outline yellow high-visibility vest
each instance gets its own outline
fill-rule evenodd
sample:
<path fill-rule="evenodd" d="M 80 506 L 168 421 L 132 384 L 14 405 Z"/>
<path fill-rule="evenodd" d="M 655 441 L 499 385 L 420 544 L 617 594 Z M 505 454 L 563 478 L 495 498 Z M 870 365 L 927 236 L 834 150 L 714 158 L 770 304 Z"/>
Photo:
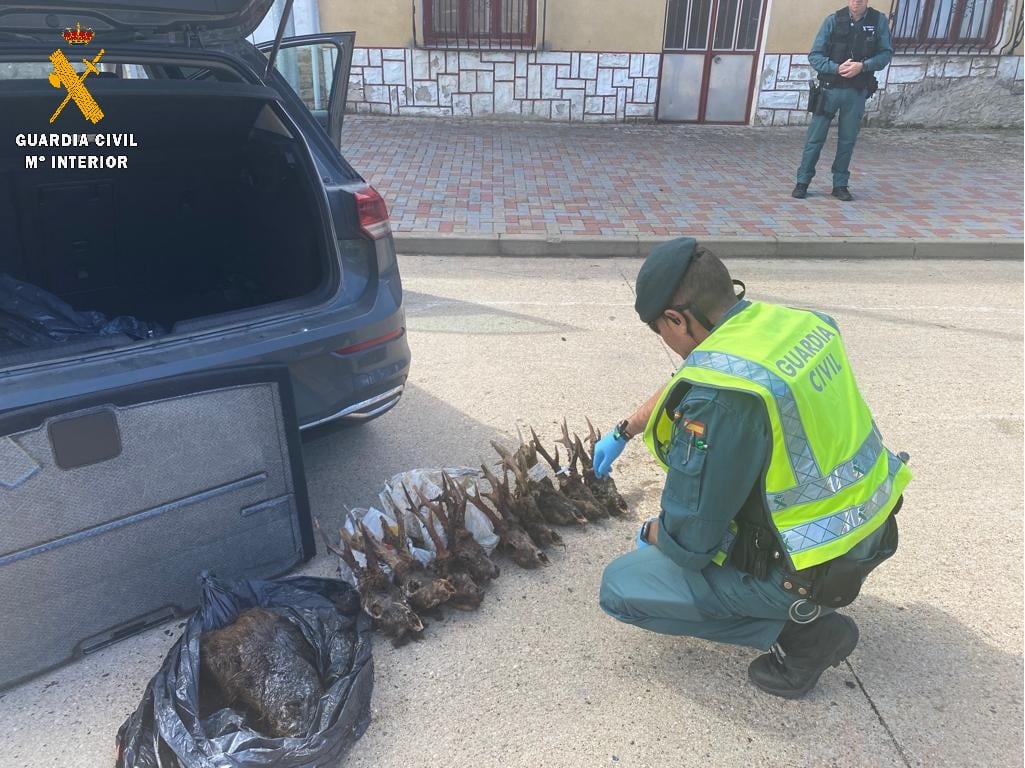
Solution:
<path fill-rule="evenodd" d="M 752 393 L 763 400 L 772 430 L 771 455 L 763 490 L 769 521 L 795 570 L 811 567 L 843 555 L 885 523 L 912 476 L 905 464 L 883 446 L 881 436 L 859 391 L 837 327 L 830 317 L 812 312 L 763 303 L 753 303 L 722 323 L 693 351 L 662 393 L 645 429 L 644 441 L 664 469 L 673 430 L 673 415 L 666 410 L 666 401 L 681 382 L 714 388 Z M 722 565 L 726 558 L 721 551 L 714 561 Z"/>

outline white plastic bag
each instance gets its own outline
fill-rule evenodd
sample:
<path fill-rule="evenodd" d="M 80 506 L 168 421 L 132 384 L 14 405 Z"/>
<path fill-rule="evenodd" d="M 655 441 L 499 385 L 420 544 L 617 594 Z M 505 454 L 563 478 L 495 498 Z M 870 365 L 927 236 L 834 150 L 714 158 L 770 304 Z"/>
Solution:
<path fill-rule="evenodd" d="M 389 510 L 398 509 L 403 511 L 407 532 L 422 539 L 416 544 L 429 550 L 431 559 L 434 555 L 433 543 L 421 523 L 409 510 L 409 503 L 403 490 L 403 485 L 408 489 L 414 500 L 418 500 L 417 488 L 429 499 L 434 499 L 442 495 L 442 471 L 467 491 L 478 484 L 488 487 L 479 470 L 466 467 L 441 469 L 416 469 L 397 474 L 387 481 L 380 495 L 381 505 Z M 499 543 L 490 521 L 473 503 L 469 502 L 466 509 L 466 527 L 490 556 Z M 438 521 L 435 529 L 445 538 Z"/>

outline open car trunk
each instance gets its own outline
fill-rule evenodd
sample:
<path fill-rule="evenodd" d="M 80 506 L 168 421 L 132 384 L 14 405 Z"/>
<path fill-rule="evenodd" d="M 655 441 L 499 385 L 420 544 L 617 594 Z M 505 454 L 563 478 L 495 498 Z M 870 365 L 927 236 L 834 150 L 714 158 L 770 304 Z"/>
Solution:
<path fill-rule="evenodd" d="M 321 190 L 306 147 L 279 116 L 272 90 L 240 83 L 90 78 L 89 89 L 105 116 L 95 127 L 85 121 L 73 103 L 53 126 L 48 121 L 61 97 L 44 78 L 0 84 L 0 202 L 0 364 L 53 357 L 170 334 L 179 334 L 293 310 L 324 299 L 334 276 Z M 136 146 L 26 146 L 30 142 L 59 131 L 61 135 L 102 134 Z M 65 156 L 102 159 L 115 168 L 58 167 Z M 61 300 L 83 316 L 87 330 L 68 332 Z M 61 333 L 39 321 L 37 305 L 51 303 Z M 33 153 L 39 158 L 37 167 L 26 167 Z"/>

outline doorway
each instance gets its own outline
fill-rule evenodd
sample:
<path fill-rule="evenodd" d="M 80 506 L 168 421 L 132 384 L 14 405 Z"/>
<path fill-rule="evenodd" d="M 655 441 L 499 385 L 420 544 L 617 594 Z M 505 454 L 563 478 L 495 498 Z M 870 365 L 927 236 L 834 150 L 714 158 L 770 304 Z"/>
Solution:
<path fill-rule="evenodd" d="M 668 0 L 658 103 L 658 119 L 666 121 L 730 124 L 747 124 L 749 117 L 767 0 Z"/>

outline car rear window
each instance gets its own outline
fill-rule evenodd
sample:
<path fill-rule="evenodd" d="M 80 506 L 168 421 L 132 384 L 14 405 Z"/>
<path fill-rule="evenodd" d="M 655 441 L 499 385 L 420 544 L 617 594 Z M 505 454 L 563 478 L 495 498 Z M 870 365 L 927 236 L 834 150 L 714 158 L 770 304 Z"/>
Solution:
<path fill-rule="evenodd" d="M 239 73 L 224 65 L 209 64 L 184 64 L 177 62 L 147 59 L 143 62 L 105 54 L 102 60 L 94 64 L 97 71 L 92 77 L 119 79 L 187 80 L 199 81 L 243 82 Z M 38 61 L 10 61 L 0 62 L 0 80 L 33 80 L 46 79 L 55 69 L 47 56 L 41 56 Z M 79 59 L 68 58 L 73 69 L 80 75 L 87 70 L 86 60 L 93 61 L 99 51 L 93 51 L 91 56 L 87 54 Z"/>

